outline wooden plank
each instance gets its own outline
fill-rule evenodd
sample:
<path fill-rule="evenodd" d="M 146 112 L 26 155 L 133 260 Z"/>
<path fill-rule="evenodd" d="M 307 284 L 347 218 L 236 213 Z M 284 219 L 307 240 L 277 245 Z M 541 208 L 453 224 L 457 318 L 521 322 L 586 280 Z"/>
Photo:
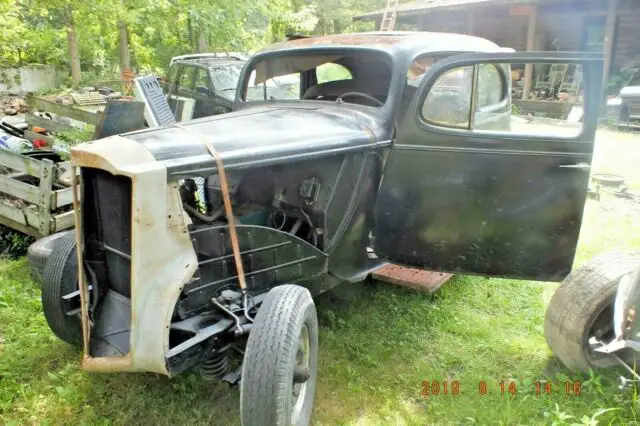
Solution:
<path fill-rule="evenodd" d="M 46 141 L 48 146 L 53 146 L 56 141 L 55 137 L 43 135 L 34 132 L 30 130 L 25 130 L 24 137 L 31 142 L 32 142 L 37 139 L 41 139 L 45 141 Z"/>
<path fill-rule="evenodd" d="M 73 227 L 75 226 L 75 221 L 74 210 L 70 210 L 70 211 L 62 213 L 57 215 L 52 218 L 53 226 L 51 233 L 59 232 Z"/>
<path fill-rule="evenodd" d="M 39 231 L 40 227 L 40 219 L 36 210 L 26 207 L 27 206 L 20 207 L 7 200 L 0 199 L 0 218 L 9 220 L 25 227 L 22 229 L 30 229 L 30 232 L 22 231 L 31 235 L 37 234 L 41 235 Z"/>
<path fill-rule="evenodd" d="M 39 177 L 41 173 L 42 164 L 41 161 L 22 155 L 5 150 L 0 150 L 0 164 L 15 170 L 19 172 L 29 174 L 29 175 Z"/>
<path fill-rule="evenodd" d="M 106 98 L 102 95 L 98 93 L 94 92 L 89 93 L 71 94 L 71 96 L 76 104 L 81 105 L 103 105 L 107 103 Z"/>
<path fill-rule="evenodd" d="M 0 224 L 4 225 L 10 228 L 17 230 L 26 234 L 34 237 L 38 239 L 44 236 L 38 232 L 37 229 L 30 227 L 18 222 L 16 222 L 4 216 L 0 215 Z"/>
<path fill-rule="evenodd" d="M 604 44 L 603 51 L 604 49 L 603 81 L 602 85 L 603 91 L 606 90 L 606 84 L 608 80 L 610 72 L 614 49 L 617 19 L 616 13 L 618 8 L 618 0 L 609 0 L 608 10 L 606 20 L 605 27 Z"/>
<path fill-rule="evenodd" d="M 27 95 L 26 101 L 29 108 L 53 113 L 57 115 L 64 116 L 90 124 L 97 125 L 100 120 L 100 115 L 92 112 L 70 106 L 65 106 L 49 100 L 31 95 Z"/>
<path fill-rule="evenodd" d="M 42 127 L 51 132 L 66 132 L 79 131 L 80 129 L 72 126 L 49 119 L 41 117 L 28 113 L 24 116 L 28 125 Z"/>
<path fill-rule="evenodd" d="M 526 46 L 526 51 L 531 51 L 535 50 L 535 46 L 536 30 L 538 18 L 538 10 L 537 6 L 531 6 L 531 10 L 528 19 L 528 24 Z M 533 68 L 533 64 L 528 62 L 525 66 L 525 70 L 522 99 L 527 99 L 532 88 Z"/>
<path fill-rule="evenodd" d="M 40 192 L 38 187 L 27 183 L 12 179 L 7 176 L 0 175 L 0 192 L 26 201 L 33 204 L 38 204 L 40 197 Z"/>
<path fill-rule="evenodd" d="M 40 186 L 39 184 L 40 195 L 38 205 L 38 210 L 40 217 L 40 233 L 46 235 L 50 233 L 51 203 L 51 194 L 52 186 L 55 175 L 55 167 L 53 161 L 46 159 L 42 160 L 42 169 L 40 179 Z"/>
<path fill-rule="evenodd" d="M 73 199 L 73 195 L 72 188 L 71 187 L 63 189 L 52 191 L 51 196 L 51 209 L 55 210 L 61 207 L 72 204 Z"/>

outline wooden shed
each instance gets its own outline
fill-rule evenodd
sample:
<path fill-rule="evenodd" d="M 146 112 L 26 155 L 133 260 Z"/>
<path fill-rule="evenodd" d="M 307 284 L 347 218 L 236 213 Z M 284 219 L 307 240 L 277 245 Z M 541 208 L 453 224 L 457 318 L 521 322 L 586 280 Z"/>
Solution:
<path fill-rule="evenodd" d="M 504 47 L 510 47 L 520 51 L 531 51 L 546 50 L 603 52 L 605 64 L 604 77 L 605 82 L 622 68 L 640 64 L 640 0 L 415 0 L 398 5 L 396 30 L 414 30 L 465 33 L 489 39 Z M 384 9 L 353 17 L 356 20 L 374 21 L 377 29 L 380 25 Z M 531 87 L 531 76 L 525 78 L 525 95 Z"/>

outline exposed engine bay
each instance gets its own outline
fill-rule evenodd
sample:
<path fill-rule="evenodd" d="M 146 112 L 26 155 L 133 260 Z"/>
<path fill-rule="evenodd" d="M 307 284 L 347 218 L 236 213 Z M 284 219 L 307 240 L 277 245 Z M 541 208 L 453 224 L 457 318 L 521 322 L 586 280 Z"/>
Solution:
<path fill-rule="evenodd" d="M 324 159 L 225 172 L 232 207 L 246 283 L 246 291 L 241 291 L 232 249 L 219 175 L 185 177 L 175 182 L 168 182 L 169 190 L 179 196 L 181 223 L 185 223 L 198 264 L 194 274 L 179 291 L 170 322 L 168 349 L 165 355 L 167 369 L 171 375 L 198 365 L 203 376 L 235 382 L 239 379 L 239 372 L 230 372 L 229 350 L 235 348 L 240 352 L 262 300 L 270 289 L 282 283 L 294 282 L 317 288 L 317 292 L 327 290 L 328 257 L 333 252 L 337 258 L 349 258 L 351 265 L 365 259 L 368 228 L 364 220 L 367 204 L 359 200 L 371 198 L 376 167 L 381 158 L 378 154 L 352 153 L 328 157 Z M 134 295 L 130 266 L 132 241 L 129 237 L 132 227 L 131 180 L 95 169 L 83 168 L 84 180 L 85 258 L 91 297 L 90 317 L 93 321 L 89 352 L 92 357 L 126 356 L 130 350 L 130 328 L 134 315 L 132 308 Z M 117 227 L 105 225 L 109 223 L 120 223 Z"/>
<path fill-rule="evenodd" d="M 353 156 L 336 156 L 319 163 L 315 161 L 242 171 L 227 172 L 227 181 L 235 219 L 241 241 L 246 237 L 260 242 L 245 242 L 240 246 L 251 247 L 246 254 L 243 250 L 243 262 L 247 260 L 246 270 L 248 294 L 243 295 L 238 288 L 232 256 L 225 232 L 227 224 L 219 175 L 182 179 L 179 188 L 183 208 L 193 223 L 189 228 L 199 265 L 196 275 L 185 287 L 176 306 L 170 337 L 170 350 L 167 357 L 173 371 L 180 371 L 192 364 L 185 358 L 193 356 L 193 362 L 202 357 L 198 347 L 183 352 L 175 358 L 171 355 L 208 324 L 226 318 L 234 321 L 233 333 L 224 347 L 237 347 L 238 339 L 247 334 L 251 328 L 256 309 L 267 290 L 290 275 L 295 281 L 300 281 L 301 265 L 306 262 L 320 266 L 320 252 L 325 252 L 335 244 L 335 238 L 340 231 L 340 224 L 329 221 L 328 216 L 343 218 L 351 197 L 337 196 L 334 191 L 339 185 L 344 188 L 347 179 L 351 180 L 354 190 L 357 179 L 351 178 L 346 168 L 353 163 Z M 223 357 L 219 345 L 213 356 L 200 361 L 200 373 L 220 379 L 227 368 L 227 359 Z M 304 248 L 316 247 L 318 254 L 305 255 Z M 270 230 L 280 231 L 274 235 L 288 236 L 288 240 L 275 238 Z M 295 244 L 296 239 L 304 241 L 310 245 Z M 243 230 L 251 226 L 248 237 Z M 320 270 L 305 265 L 305 270 Z M 329 213 L 330 210 L 341 211 L 341 214 Z M 232 382 L 238 375 L 226 379 Z M 313 273 L 306 278 L 313 279 Z"/>

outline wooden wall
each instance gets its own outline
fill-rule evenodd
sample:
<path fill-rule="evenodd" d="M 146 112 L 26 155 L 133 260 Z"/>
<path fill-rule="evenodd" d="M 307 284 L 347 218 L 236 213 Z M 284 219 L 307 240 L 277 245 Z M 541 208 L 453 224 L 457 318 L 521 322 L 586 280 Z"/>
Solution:
<path fill-rule="evenodd" d="M 535 50 L 546 50 L 579 51 L 583 49 L 584 23 L 587 16 L 606 16 L 608 0 L 567 0 L 556 3 L 543 3 L 539 9 L 538 26 L 536 34 Z M 526 15 L 510 15 L 507 6 L 471 9 L 472 19 L 473 35 L 489 39 L 504 47 L 509 47 L 519 51 L 526 51 L 526 43 L 528 19 Z M 640 0 L 619 0 L 618 24 L 614 48 L 613 71 L 633 63 L 640 64 Z M 398 20 L 401 28 L 427 31 L 467 33 L 470 25 L 467 10 L 452 11 L 432 12 L 427 14 L 403 17 Z M 556 38 L 559 43 L 557 47 L 551 44 Z"/>
<path fill-rule="evenodd" d="M 613 68 L 617 69 L 634 64 L 640 64 L 640 0 L 632 3 L 633 7 L 626 11 L 618 17 L 618 22 L 616 42 L 614 48 Z"/>

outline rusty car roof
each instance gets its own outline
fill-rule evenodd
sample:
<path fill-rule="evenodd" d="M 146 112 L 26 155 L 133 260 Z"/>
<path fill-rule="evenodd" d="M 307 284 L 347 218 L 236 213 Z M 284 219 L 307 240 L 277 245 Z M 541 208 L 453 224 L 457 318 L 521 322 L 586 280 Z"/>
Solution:
<path fill-rule="evenodd" d="M 279 51 L 315 48 L 358 47 L 365 47 L 392 52 L 397 51 L 418 51 L 422 52 L 429 51 L 495 51 L 500 47 L 489 40 L 468 35 L 436 32 L 373 32 L 329 35 L 296 39 L 273 44 L 258 52 L 257 55 Z"/>

